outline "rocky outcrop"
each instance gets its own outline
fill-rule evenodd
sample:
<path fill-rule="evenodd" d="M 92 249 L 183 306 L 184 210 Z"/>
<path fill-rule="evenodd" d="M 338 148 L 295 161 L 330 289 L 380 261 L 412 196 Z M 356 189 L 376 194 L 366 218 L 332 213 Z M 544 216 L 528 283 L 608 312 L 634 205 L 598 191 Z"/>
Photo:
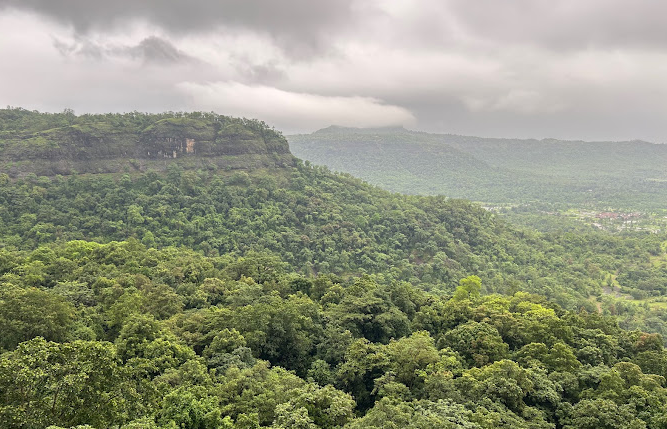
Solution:
<path fill-rule="evenodd" d="M 4 132 L 0 136 L 0 172 L 7 173 L 11 176 L 22 176 L 28 174 L 47 175 L 79 173 L 108 173 L 134 170 L 165 169 L 169 163 L 177 163 L 184 168 L 213 168 L 236 169 L 279 167 L 294 165 L 295 159 L 290 152 L 286 139 L 279 133 L 260 122 L 217 116 L 207 118 L 171 117 L 160 119 L 143 128 L 114 125 L 108 122 L 100 121 L 66 126 L 28 134 Z"/>

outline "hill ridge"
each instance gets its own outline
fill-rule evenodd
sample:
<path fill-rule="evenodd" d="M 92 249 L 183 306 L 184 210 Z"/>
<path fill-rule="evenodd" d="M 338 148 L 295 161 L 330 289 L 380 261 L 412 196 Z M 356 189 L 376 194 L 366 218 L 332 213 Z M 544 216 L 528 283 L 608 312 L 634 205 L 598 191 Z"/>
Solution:
<path fill-rule="evenodd" d="M 393 192 L 430 195 L 434 194 L 480 201 L 491 204 L 564 203 L 576 202 L 581 205 L 620 206 L 634 208 L 638 207 L 661 208 L 655 195 L 667 195 L 667 177 L 664 166 L 667 161 L 667 145 L 641 141 L 593 142 L 550 139 L 508 139 L 428 133 L 397 128 L 373 128 L 363 129 L 330 127 L 313 133 L 287 136 L 293 153 L 299 158 L 359 177 Z"/>
<path fill-rule="evenodd" d="M 330 126 L 319 129 L 310 133 L 299 133 L 290 135 L 287 137 L 300 136 L 304 136 L 314 134 L 339 133 L 344 132 L 360 134 L 381 134 L 389 132 L 401 132 L 407 134 L 423 135 L 435 137 L 452 137 L 470 139 L 487 140 L 501 142 L 505 141 L 520 142 L 546 142 L 569 143 L 630 143 L 634 144 L 638 143 L 642 143 L 654 145 L 662 145 L 666 143 L 655 142 L 638 139 L 624 140 L 592 140 L 570 139 L 560 139 L 551 137 L 535 138 L 501 137 L 489 137 L 443 132 L 433 132 L 409 129 L 402 126 L 370 127 L 348 127 L 336 125 L 330 125 Z"/>
<path fill-rule="evenodd" d="M 175 163 L 186 169 L 201 168 L 239 169 L 269 167 L 280 167 L 294 165 L 295 160 L 284 137 L 261 121 L 235 118 L 210 113 L 116 114 L 97 115 L 45 114 L 17 109 L 1 109 L 0 114 L 0 170 L 14 177 L 20 177 L 31 173 L 48 176 L 59 174 L 86 173 L 110 173 L 128 171 L 164 170 L 170 163 Z M 18 127 L 22 122 L 26 128 Z"/>

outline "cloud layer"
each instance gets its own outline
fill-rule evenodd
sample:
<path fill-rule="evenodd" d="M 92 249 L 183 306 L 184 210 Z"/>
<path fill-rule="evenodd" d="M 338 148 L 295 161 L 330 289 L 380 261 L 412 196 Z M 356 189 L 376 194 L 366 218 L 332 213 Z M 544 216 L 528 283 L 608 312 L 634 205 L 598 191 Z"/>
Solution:
<path fill-rule="evenodd" d="M 606 0 L 574 1 L 519 0 L 508 3 L 489 0 L 337 0 L 328 2 L 253 0 L 195 0 L 187 3 L 174 0 L 117 1 L 67 0 L 0 0 L 0 55 L 9 61 L 0 62 L 0 103 L 52 111 L 70 107 L 77 111 L 176 110 L 213 110 L 226 114 L 260 118 L 287 132 L 305 132 L 333 124 L 353 126 L 403 125 L 431 131 L 506 137 L 547 137 L 593 139 L 642 139 L 667 143 L 667 80 L 667 37 L 661 18 L 667 15 L 667 5 L 650 0 Z"/>
<path fill-rule="evenodd" d="M 219 82 L 207 84 L 184 82 L 177 86 L 185 94 L 190 97 L 191 104 L 209 110 L 249 117 L 255 116 L 271 123 L 284 124 L 288 132 L 298 130 L 289 130 L 290 124 L 297 117 L 299 127 L 314 129 L 321 128 L 326 123 L 343 124 L 356 127 L 374 127 L 390 125 L 412 125 L 415 119 L 410 112 L 401 107 L 383 104 L 380 100 L 367 97 L 357 97 L 325 96 L 285 91 L 272 87 L 247 85 L 236 82 Z"/>

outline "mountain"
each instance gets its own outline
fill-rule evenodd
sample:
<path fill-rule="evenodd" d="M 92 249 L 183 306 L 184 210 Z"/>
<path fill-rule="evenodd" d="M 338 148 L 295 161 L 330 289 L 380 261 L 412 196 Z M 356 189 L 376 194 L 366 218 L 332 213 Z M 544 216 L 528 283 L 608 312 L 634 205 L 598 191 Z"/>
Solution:
<path fill-rule="evenodd" d="M 664 296 L 667 291 L 667 256 L 662 235 L 644 233 L 613 235 L 600 231 L 549 235 L 518 228 L 472 202 L 443 197 L 394 194 L 350 176 L 297 160 L 290 154 L 285 138 L 261 122 L 197 113 L 103 115 L 43 114 L 12 109 L 3 112 L 0 188 L 0 428 L 22 428 L 295 428 L 465 427 L 479 429 L 503 428 L 660 427 L 666 420 L 667 352 L 660 332 L 667 332 Z M 471 157 L 459 149 L 450 150 L 464 163 Z"/>
<path fill-rule="evenodd" d="M 293 165 L 295 161 L 284 138 L 261 122 L 204 113 L 151 115 L 138 113 L 97 115 L 45 114 L 17 109 L 0 109 L 0 167 L 11 176 L 24 176 L 30 173 L 49 176 L 58 174 L 85 173 L 109 173 L 129 171 L 163 170 L 176 159 L 176 164 L 186 168 L 220 168 L 235 169 Z"/>
<path fill-rule="evenodd" d="M 288 136 L 291 149 L 296 156 L 317 164 L 326 165 L 336 171 L 347 172 L 391 191 L 414 194 L 441 195 L 499 204 L 536 202 L 585 205 L 601 207 L 664 209 L 662 202 L 667 196 L 667 146 L 642 142 L 585 142 L 577 141 L 496 139 L 416 132 L 398 128 L 364 129 L 330 127 L 311 134 Z"/>
<path fill-rule="evenodd" d="M 544 295 L 568 309 L 586 307 L 592 312 L 607 295 L 604 288 L 620 288 L 640 299 L 657 300 L 666 288 L 660 262 L 662 257 L 661 236 L 649 234 L 620 238 L 589 231 L 585 242 L 573 235 L 544 235 L 511 226 L 489 212 L 466 201 L 435 197 L 393 195 L 346 175 L 334 174 L 323 168 L 305 165 L 293 157 L 281 135 L 259 122 L 203 114 L 117 115 L 86 115 L 70 118 L 74 125 L 52 128 L 65 114 L 56 115 L 22 112 L 26 125 L 18 126 L 14 120 L 6 122 L 3 156 L 8 157 L 19 144 L 34 145 L 33 139 L 21 140 L 18 136 L 40 134 L 39 129 L 58 130 L 51 133 L 71 132 L 72 128 L 109 127 L 109 132 L 98 131 L 98 141 L 53 140 L 61 149 L 42 153 L 34 165 L 25 159 L 21 177 L 0 174 L 0 245 L 26 250 L 50 243 L 74 240 L 105 242 L 135 238 L 150 247 L 185 246 L 213 255 L 259 251 L 277 255 L 295 271 L 308 275 L 333 274 L 347 277 L 364 273 L 382 276 L 388 282 L 404 280 L 428 290 L 452 291 L 460 278 L 478 274 L 487 293 L 523 290 Z M 52 166 L 71 161 L 85 172 L 104 164 L 113 166 L 114 173 L 79 173 L 51 177 Z M 172 153 L 155 154 L 161 141 Z M 641 271 L 641 289 L 631 278 Z M 220 123 L 232 124 L 236 132 L 228 132 Z M 195 140 L 193 152 L 188 153 L 188 139 Z M 239 129 L 252 138 L 239 138 Z M 129 158 L 129 152 L 144 158 Z M 74 156 L 83 151 L 88 157 Z"/>

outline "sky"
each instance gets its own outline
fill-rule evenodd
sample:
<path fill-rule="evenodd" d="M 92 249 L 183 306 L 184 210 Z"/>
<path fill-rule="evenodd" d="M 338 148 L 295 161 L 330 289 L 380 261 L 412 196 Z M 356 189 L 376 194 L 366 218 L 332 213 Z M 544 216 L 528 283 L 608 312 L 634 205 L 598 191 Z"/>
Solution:
<path fill-rule="evenodd" d="M 211 111 L 226 115 L 261 119 L 286 134 L 310 132 L 331 125 L 359 127 L 401 126 L 424 131 L 493 137 L 548 138 L 595 140 L 644 140 L 667 144 L 667 29 L 664 25 L 667 3 L 654 0 L 322 0 L 0 0 L 0 105 L 55 112 L 71 107 L 77 113 L 144 111 Z"/>

